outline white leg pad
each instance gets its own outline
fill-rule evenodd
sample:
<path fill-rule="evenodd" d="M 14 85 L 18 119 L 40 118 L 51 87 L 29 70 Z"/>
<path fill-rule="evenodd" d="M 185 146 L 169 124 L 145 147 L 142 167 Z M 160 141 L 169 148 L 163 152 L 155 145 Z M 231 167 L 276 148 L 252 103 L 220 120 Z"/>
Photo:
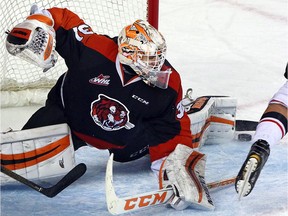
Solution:
<path fill-rule="evenodd" d="M 227 97 L 222 97 L 204 96 L 196 99 L 190 106 L 187 112 L 189 117 L 191 121 L 191 128 L 194 146 L 195 148 L 199 148 L 205 144 L 216 144 L 225 141 L 234 139 L 237 101 L 235 98 Z"/>
<path fill-rule="evenodd" d="M 2 134 L 1 135 L 1 143 L 0 147 L 1 159 L 1 164 L 20 175 L 28 179 L 41 179 L 62 176 L 72 169 L 75 165 L 75 155 L 70 130 L 67 124 L 58 124 L 60 125 L 55 125 L 19 131 L 14 131 Z M 1 182 L 13 181 L 13 179 L 1 173 Z"/>

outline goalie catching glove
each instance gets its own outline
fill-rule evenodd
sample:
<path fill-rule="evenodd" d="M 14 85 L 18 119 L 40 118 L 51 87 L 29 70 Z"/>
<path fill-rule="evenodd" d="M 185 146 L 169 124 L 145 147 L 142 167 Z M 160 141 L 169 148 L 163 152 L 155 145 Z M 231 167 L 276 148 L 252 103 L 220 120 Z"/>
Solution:
<path fill-rule="evenodd" d="M 174 197 L 171 199 L 169 204 L 176 210 L 182 210 L 186 208 L 192 204 L 196 204 L 209 209 L 214 209 L 214 205 L 209 193 L 204 177 L 205 175 L 204 171 L 205 171 L 206 156 L 184 145 L 178 144 L 174 151 L 164 160 L 160 169 L 159 176 L 159 180 L 160 188 L 172 187 L 174 191 Z"/>
<path fill-rule="evenodd" d="M 55 35 L 55 31 L 53 28 L 54 22 L 52 17 L 48 10 L 40 10 L 36 5 L 32 5 L 30 13 L 31 15 L 27 17 L 25 21 L 15 26 L 8 34 L 6 41 L 6 47 L 9 53 L 15 56 L 19 57 L 44 69 L 44 72 L 54 66 L 57 61 L 57 54 L 55 50 L 56 44 Z"/>

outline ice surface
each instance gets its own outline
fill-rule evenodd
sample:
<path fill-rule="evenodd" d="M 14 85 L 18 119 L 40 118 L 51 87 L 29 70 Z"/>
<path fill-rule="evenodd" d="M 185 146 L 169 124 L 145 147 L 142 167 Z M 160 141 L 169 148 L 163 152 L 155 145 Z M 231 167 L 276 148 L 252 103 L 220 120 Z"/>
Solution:
<path fill-rule="evenodd" d="M 160 0 L 160 30 L 166 38 L 168 46 L 168 60 L 181 74 L 184 90 L 190 87 L 194 88 L 194 97 L 205 95 L 228 95 L 238 98 L 237 119 L 258 120 L 266 107 L 269 100 L 285 81 L 283 74 L 287 59 L 288 42 L 287 13 L 287 1 L 281 0 L 185 0 Z M 16 183 L 1 186 L 1 216 L 43 215 L 80 216 L 93 215 L 101 216 L 110 215 L 107 210 L 105 199 L 104 178 L 108 152 L 85 147 L 76 152 L 77 162 L 85 162 L 88 168 L 87 173 L 70 187 L 54 198 L 50 199 L 20 184 Z M 288 209 L 288 154 L 287 150 L 288 142 L 287 137 L 279 145 L 271 146 L 271 154 L 264 168 L 252 193 L 239 201 L 234 186 L 210 190 L 216 206 L 215 211 L 207 211 L 190 208 L 180 212 L 160 206 L 126 215 L 179 215 L 207 216 L 278 215 L 288 215 Z M 202 150 L 207 154 L 206 177 L 207 182 L 231 177 L 236 175 L 249 150 L 251 143 L 232 141 L 218 145 L 212 145 L 204 146 Z M 117 194 L 122 197 L 157 189 L 157 181 L 150 169 L 149 157 L 137 161 L 123 164 L 114 163 L 114 182 Z M 1 109 L 1 128 L 4 129 L 9 126 L 18 130 L 38 107 L 23 107 L 19 108 Z"/>

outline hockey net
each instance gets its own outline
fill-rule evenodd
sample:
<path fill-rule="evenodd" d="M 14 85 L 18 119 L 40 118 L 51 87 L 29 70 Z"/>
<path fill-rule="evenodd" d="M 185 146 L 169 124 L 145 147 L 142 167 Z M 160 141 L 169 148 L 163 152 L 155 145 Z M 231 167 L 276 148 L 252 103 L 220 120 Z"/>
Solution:
<path fill-rule="evenodd" d="M 138 19 L 144 19 L 149 21 L 154 27 L 158 28 L 158 8 L 159 0 L 69 0 L 21 0 L 17 1 L 13 0 L 1 0 L 0 4 L 1 16 L 0 24 L 1 34 L 1 39 L 2 43 L 0 44 L 1 54 L 0 62 L 1 70 L 1 107 L 24 106 L 34 104 L 44 104 L 48 92 L 55 83 L 58 77 L 68 69 L 60 55 L 56 66 L 44 73 L 42 69 L 12 55 L 8 54 L 5 45 L 6 36 L 5 31 L 10 30 L 16 25 L 24 20 L 29 14 L 31 5 L 36 3 L 39 7 L 46 8 L 56 7 L 67 8 L 79 15 L 85 22 L 91 26 L 94 31 L 100 34 L 105 34 L 111 36 L 117 36 L 122 28 L 127 25 Z"/>

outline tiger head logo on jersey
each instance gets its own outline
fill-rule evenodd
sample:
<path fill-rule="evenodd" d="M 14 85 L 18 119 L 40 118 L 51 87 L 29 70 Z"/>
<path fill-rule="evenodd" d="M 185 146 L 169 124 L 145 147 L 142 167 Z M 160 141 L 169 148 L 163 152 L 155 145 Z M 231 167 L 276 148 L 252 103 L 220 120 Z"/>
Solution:
<path fill-rule="evenodd" d="M 135 126 L 133 124 L 129 122 L 129 110 L 122 103 L 103 94 L 99 94 L 98 99 L 92 102 L 91 105 L 91 116 L 96 124 L 106 131 L 110 131 L 117 130 L 124 128 L 129 129 L 133 128 Z"/>

